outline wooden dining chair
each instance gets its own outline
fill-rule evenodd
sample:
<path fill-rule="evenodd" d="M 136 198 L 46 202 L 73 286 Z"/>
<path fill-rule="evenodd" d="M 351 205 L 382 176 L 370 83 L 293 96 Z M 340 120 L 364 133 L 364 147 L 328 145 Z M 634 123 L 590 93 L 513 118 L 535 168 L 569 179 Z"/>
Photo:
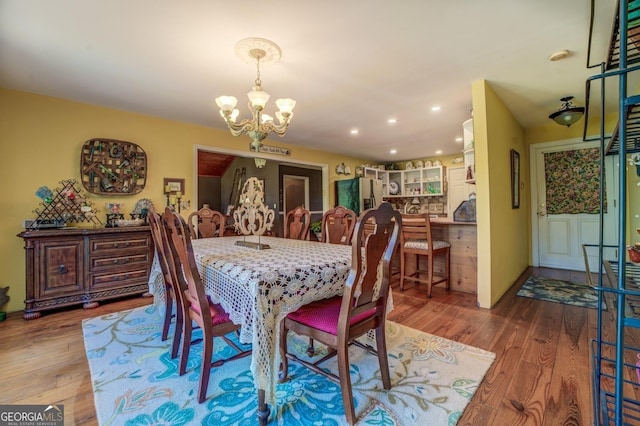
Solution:
<path fill-rule="evenodd" d="M 328 210 L 323 215 L 322 221 L 321 238 L 322 242 L 351 245 L 351 240 L 357 218 L 355 212 L 342 206 L 338 206 Z"/>
<path fill-rule="evenodd" d="M 389 263 L 400 232 L 402 216 L 388 203 L 384 201 L 378 208 L 365 211 L 357 221 L 352 249 L 352 266 L 345 285 L 343 295 L 317 301 L 303 306 L 296 311 L 287 315 L 281 322 L 280 349 L 282 368 L 279 377 L 281 381 L 286 380 L 288 373 L 288 359 L 293 360 L 339 384 L 341 388 L 346 419 L 349 424 L 354 424 L 356 419 L 352 395 L 348 349 L 348 344 L 354 344 L 377 355 L 384 388 L 389 390 L 391 386 L 386 347 L 385 332 L 386 309 L 389 292 Z M 308 336 L 324 344 L 330 348 L 329 354 L 315 362 L 306 361 L 287 351 L 287 336 L 289 329 L 300 335 Z M 375 330 L 377 352 L 355 340 L 370 330 Z M 329 372 L 318 365 L 334 356 L 338 358 L 338 375 Z M 370 218 L 374 218 L 376 225 L 374 231 L 365 237 L 364 225 Z M 382 272 L 379 276 L 379 264 L 382 263 Z"/>
<path fill-rule="evenodd" d="M 407 280 L 425 283 L 427 284 L 427 297 L 431 298 L 432 290 L 432 286 L 439 283 L 446 282 L 446 290 L 450 290 L 450 243 L 443 241 L 433 239 L 429 213 L 423 214 L 411 215 L 402 214 L 402 228 L 400 244 L 400 290 L 404 291 L 404 281 Z M 434 280 L 434 260 L 435 256 L 443 256 L 444 260 L 444 270 L 438 279 Z M 406 262 L 408 255 L 415 255 L 415 271 L 410 274 L 407 273 Z M 420 269 L 420 256 L 425 256 L 427 259 L 427 269 Z M 427 279 L 420 278 L 420 274 L 427 274 Z"/>
<path fill-rule="evenodd" d="M 287 238 L 301 240 L 307 240 L 309 236 L 309 232 L 311 216 L 310 211 L 301 206 L 299 206 L 289 211 L 288 211 L 285 217 L 284 232 L 284 238 Z"/>
<path fill-rule="evenodd" d="M 167 256 L 170 255 L 165 230 L 160 215 L 152 208 L 147 215 L 147 219 L 149 223 L 155 251 L 164 281 L 164 296 L 165 308 L 161 338 L 163 341 L 167 340 L 170 326 L 173 316 L 173 311 L 174 303 L 176 306 L 176 322 L 172 344 L 171 357 L 175 358 L 178 353 L 180 338 L 181 326 L 183 319 L 183 313 L 180 304 L 176 299 L 181 297 L 181 292 L 178 286 L 179 285 L 169 266 Z"/>
<path fill-rule="evenodd" d="M 225 235 L 224 234 L 226 222 L 226 217 L 221 212 L 213 210 L 204 206 L 200 210 L 192 212 L 188 217 L 187 221 L 192 239 L 216 237 Z"/>
<path fill-rule="evenodd" d="M 185 280 L 184 294 L 185 310 L 185 319 L 183 323 L 181 353 L 179 368 L 179 375 L 185 374 L 190 348 L 194 321 L 202 330 L 203 348 L 198 393 L 198 403 L 205 401 L 210 377 L 211 367 L 218 367 L 229 361 L 245 357 L 251 354 L 251 350 L 243 350 L 231 339 L 227 335 L 232 332 L 239 330 L 240 326 L 235 324 L 230 320 L 229 315 L 221 305 L 213 303 L 205 294 L 205 288 L 196 265 L 191 239 L 186 224 L 181 216 L 166 208 L 163 217 L 169 239 L 169 245 L 173 253 L 177 270 L 181 269 L 183 273 L 179 275 Z M 223 359 L 212 360 L 215 337 L 221 337 L 226 343 L 237 351 L 233 356 Z"/>

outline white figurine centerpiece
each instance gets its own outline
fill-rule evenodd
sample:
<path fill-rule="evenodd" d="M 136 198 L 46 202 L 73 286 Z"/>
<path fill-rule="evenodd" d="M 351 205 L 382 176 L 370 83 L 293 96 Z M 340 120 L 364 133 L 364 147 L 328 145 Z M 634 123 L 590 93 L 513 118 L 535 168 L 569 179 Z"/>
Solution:
<path fill-rule="evenodd" d="M 234 222 L 234 226 L 237 232 L 245 236 L 250 235 L 256 235 L 259 237 L 272 228 L 275 217 L 275 212 L 264 205 L 264 190 L 262 180 L 251 176 L 244 184 L 240 198 L 239 207 L 233 212 Z M 261 243 L 259 238 L 257 243 L 246 241 L 237 241 L 235 245 L 240 245 L 260 249 L 264 249 L 271 248 L 267 245 Z"/>

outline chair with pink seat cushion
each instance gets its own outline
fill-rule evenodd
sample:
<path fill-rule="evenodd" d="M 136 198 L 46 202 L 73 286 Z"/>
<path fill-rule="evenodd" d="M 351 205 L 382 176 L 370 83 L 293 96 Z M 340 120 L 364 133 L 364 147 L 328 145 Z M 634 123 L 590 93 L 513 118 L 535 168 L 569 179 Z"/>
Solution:
<path fill-rule="evenodd" d="M 206 296 L 204 286 L 196 265 L 189 230 L 182 217 L 166 208 L 163 217 L 174 262 L 173 266 L 178 273 L 179 279 L 183 281 L 182 286 L 184 298 L 185 319 L 183 323 L 181 353 L 179 368 L 179 375 L 185 374 L 191 343 L 193 321 L 202 329 L 203 346 L 202 359 L 198 392 L 198 400 L 200 404 L 205 400 L 210 376 L 211 367 L 217 367 L 229 361 L 251 355 L 251 350 L 244 351 L 225 335 L 238 330 L 240 326 L 231 322 L 228 313 L 219 305 L 214 303 Z M 238 352 L 229 358 L 212 361 L 214 337 L 221 337 Z"/>
<path fill-rule="evenodd" d="M 386 348 L 385 331 L 386 309 L 389 292 L 389 264 L 400 233 L 402 216 L 388 203 L 384 202 L 376 209 L 371 209 L 362 213 L 355 226 L 352 248 L 352 261 L 351 270 L 346 281 L 343 295 L 310 303 L 287 315 L 281 322 L 280 349 L 282 364 L 280 381 L 286 380 L 288 373 L 288 359 L 294 360 L 315 372 L 324 375 L 341 386 L 345 415 L 349 425 L 356 421 L 349 370 L 348 345 L 352 343 L 377 354 L 383 385 L 388 390 L 391 386 Z M 307 336 L 330 347 L 329 354 L 316 362 L 309 362 L 301 359 L 287 350 L 287 334 L 290 329 L 297 334 Z M 375 331 L 377 352 L 354 339 L 367 333 L 370 329 Z M 336 355 L 338 362 L 338 376 L 326 371 L 318 365 Z M 368 221 L 375 221 L 373 229 L 363 226 Z"/>

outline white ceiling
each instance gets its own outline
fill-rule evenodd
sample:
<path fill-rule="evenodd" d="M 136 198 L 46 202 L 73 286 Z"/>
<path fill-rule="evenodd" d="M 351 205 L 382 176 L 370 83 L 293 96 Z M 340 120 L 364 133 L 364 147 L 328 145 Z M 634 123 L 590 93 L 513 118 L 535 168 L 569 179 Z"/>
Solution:
<path fill-rule="evenodd" d="M 226 93 L 238 97 L 242 118 L 249 115 L 244 99 L 255 78 L 255 67 L 240 60 L 234 53 L 235 42 L 246 37 L 263 37 L 277 42 L 283 51 L 281 62 L 261 67 L 263 88 L 273 96 L 266 109 L 274 115 L 276 97 L 296 98 L 295 116 L 284 140 L 290 144 L 313 147 L 377 161 L 401 160 L 431 156 L 439 149 L 445 154 L 460 153 L 462 146 L 453 140 L 462 134 L 462 122 L 470 117 L 472 82 L 485 78 L 525 129 L 549 122 L 548 115 L 560 107 L 560 97 L 574 95 L 576 105 L 585 105 L 585 80 L 600 70 L 586 68 L 591 0 L 328 0 L 320 2 L 273 0 L 269 1 L 159 0 L 0 0 L 0 86 L 224 129 L 213 98 Z M 616 5 L 615 0 L 596 0 L 595 32 L 591 63 L 604 62 Z M 569 49 L 571 56 L 553 63 L 547 58 L 559 49 Z M 393 127 L 386 123 L 391 116 L 399 120 Z M 430 112 L 434 104 L 442 107 L 439 113 Z M 358 136 L 350 135 L 351 128 L 359 128 Z M 391 147 L 398 150 L 396 157 L 389 154 Z"/>

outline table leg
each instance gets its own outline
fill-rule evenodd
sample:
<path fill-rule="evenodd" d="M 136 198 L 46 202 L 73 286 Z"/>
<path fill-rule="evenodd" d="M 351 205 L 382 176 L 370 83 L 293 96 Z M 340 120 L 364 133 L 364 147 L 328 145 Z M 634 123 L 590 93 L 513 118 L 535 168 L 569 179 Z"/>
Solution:
<path fill-rule="evenodd" d="M 257 414 L 259 421 L 260 426 L 266 426 L 269 420 L 269 408 L 265 401 L 265 391 L 262 389 L 258 389 L 258 405 Z"/>

